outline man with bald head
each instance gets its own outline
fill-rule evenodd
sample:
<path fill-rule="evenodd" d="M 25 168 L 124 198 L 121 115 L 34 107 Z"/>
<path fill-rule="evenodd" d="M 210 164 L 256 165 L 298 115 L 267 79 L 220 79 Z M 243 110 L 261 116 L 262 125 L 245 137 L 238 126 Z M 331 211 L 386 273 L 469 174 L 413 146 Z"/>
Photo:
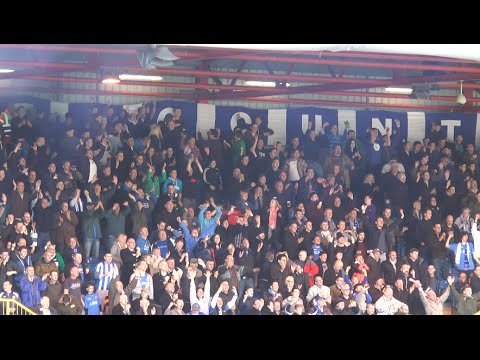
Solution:
<path fill-rule="evenodd" d="M 52 261 L 54 257 L 54 253 L 50 250 L 46 250 L 43 257 L 35 264 L 35 275 L 41 277 L 45 274 L 50 274 L 52 270 L 53 271 L 58 271 L 58 268 L 54 261 Z"/>
<path fill-rule="evenodd" d="M 393 297 L 393 289 L 387 285 L 383 290 L 383 296 L 375 303 L 375 307 L 378 315 L 392 315 L 396 313 L 404 303 L 401 302 Z"/>
<path fill-rule="evenodd" d="M 303 273 L 305 277 L 304 291 L 305 291 L 314 285 L 314 278 L 319 272 L 319 267 L 312 259 L 308 258 L 307 252 L 305 250 L 301 250 L 298 255 L 298 259 L 295 263 L 299 269 L 301 268 Z"/>
<path fill-rule="evenodd" d="M 436 294 L 432 289 L 428 288 L 424 290 L 422 287 L 421 282 L 418 280 L 414 282 L 415 287 L 419 289 L 420 299 L 425 309 L 426 315 L 444 315 L 443 308 L 443 304 L 449 296 L 450 292 L 450 287 L 447 287 L 444 293 L 438 298 Z"/>
<path fill-rule="evenodd" d="M 135 276 L 133 276 L 131 280 L 125 288 L 124 287 L 122 281 L 121 282 L 118 276 L 116 280 L 111 280 L 108 292 L 108 308 L 107 306 L 107 302 L 105 303 L 106 309 L 106 314 L 111 316 L 113 310 L 120 302 L 120 297 L 123 296 L 129 297 L 133 290 L 136 286 L 140 275 L 140 270 L 135 271 Z"/>

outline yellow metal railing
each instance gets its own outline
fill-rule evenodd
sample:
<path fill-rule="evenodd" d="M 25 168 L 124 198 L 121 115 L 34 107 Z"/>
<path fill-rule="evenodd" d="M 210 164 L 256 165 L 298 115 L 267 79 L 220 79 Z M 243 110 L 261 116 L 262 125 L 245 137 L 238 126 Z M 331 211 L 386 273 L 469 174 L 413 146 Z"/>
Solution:
<path fill-rule="evenodd" d="M 36 313 L 16 300 L 10 299 L 0 299 L 0 315 L 37 315 Z"/>

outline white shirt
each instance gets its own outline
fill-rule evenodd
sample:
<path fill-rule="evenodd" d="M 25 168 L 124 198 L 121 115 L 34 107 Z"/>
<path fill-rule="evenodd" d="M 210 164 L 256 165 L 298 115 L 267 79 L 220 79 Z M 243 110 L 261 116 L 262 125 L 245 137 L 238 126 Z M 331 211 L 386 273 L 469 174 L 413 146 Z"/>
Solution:
<path fill-rule="evenodd" d="M 472 233 L 474 249 L 473 253 L 478 257 L 480 258 L 480 233 L 477 228 L 477 224 L 474 222 L 472 222 L 471 233 Z"/>
<path fill-rule="evenodd" d="M 97 174 L 97 166 L 95 162 L 93 160 L 89 159 L 90 165 L 90 169 L 88 182 L 92 182 L 95 174 L 96 176 Z"/>
<path fill-rule="evenodd" d="M 384 295 L 375 303 L 375 307 L 378 315 L 392 315 L 398 311 L 399 309 L 403 304 L 403 303 L 393 297 L 391 299 L 387 299 Z"/>
<path fill-rule="evenodd" d="M 288 177 L 289 175 L 289 181 L 298 181 L 300 180 L 300 176 L 298 172 L 297 165 L 297 160 L 291 160 L 289 163 L 289 172 Z"/>
<path fill-rule="evenodd" d="M 194 303 L 198 303 L 200 306 L 200 312 L 205 313 L 203 314 L 207 315 L 209 314 L 210 302 L 210 279 L 207 279 L 204 290 L 204 297 L 200 300 L 196 295 L 196 289 L 195 282 L 191 280 L 190 281 L 190 302 L 192 306 Z"/>
<path fill-rule="evenodd" d="M 306 299 L 308 303 L 318 295 L 326 299 L 326 302 L 331 303 L 331 299 L 330 288 L 324 285 L 323 284 L 320 288 L 318 285 L 314 284 L 308 291 L 308 293 Z"/>
<path fill-rule="evenodd" d="M 50 311 L 50 309 L 48 309 L 40 308 L 40 310 L 42 313 L 42 315 L 52 315 Z"/>

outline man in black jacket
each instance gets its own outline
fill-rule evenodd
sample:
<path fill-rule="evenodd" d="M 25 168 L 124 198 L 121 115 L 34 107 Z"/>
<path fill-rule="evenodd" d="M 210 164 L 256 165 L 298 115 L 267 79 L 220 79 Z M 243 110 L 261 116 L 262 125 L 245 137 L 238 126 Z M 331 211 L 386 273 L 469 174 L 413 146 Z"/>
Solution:
<path fill-rule="evenodd" d="M 212 159 L 209 164 L 209 165 L 204 171 L 203 175 L 203 179 L 207 186 L 208 186 L 208 190 L 206 191 L 211 192 L 222 191 L 222 180 L 220 171 L 216 166 L 217 164 L 215 159 Z"/>
<path fill-rule="evenodd" d="M 399 271 L 401 263 L 397 259 L 397 254 L 395 250 L 390 250 L 388 254 L 388 259 L 385 261 L 381 263 L 381 271 L 386 284 L 391 286 L 393 287 L 395 280 L 397 277 L 397 272 Z"/>
<path fill-rule="evenodd" d="M 292 269 L 291 267 L 287 266 L 287 256 L 283 253 L 279 253 L 277 256 L 277 264 L 273 265 L 271 269 L 270 279 L 272 282 L 275 281 L 279 284 L 282 289 L 285 285 L 285 281 L 287 277 L 293 274 Z"/>
<path fill-rule="evenodd" d="M 52 207 L 50 206 L 49 199 L 43 196 L 42 192 L 40 192 L 39 199 L 36 204 L 34 208 L 34 220 L 36 223 L 36 229 L 38 234 L 37 243 L 37 247 L 40 249 L 44 249 L 47 242 L 51 240 L 50 233 L 53 229 L 53 218 L 54 212 Z"/>
<path fill-rule="evenodd" d="M 368 265 L 369 269 L 367 272 L 368 276 L 368 279 L 369 283 L 373 283 L 377 280 L 382 277 L 381 266 L 381 252 L 379 248 L 373 250 L 366 260 L 366 264 Z"/>
<path fill-rule="evenodd" d="M 386 228 L 384 228 L 384 222 L 383 217 L 379 216 L 378 215 L 374 226 L 371 225 L 365 212 L 367 206 L 362 204 L 362 219 L 367 229 L 368 237 L 366 243 L 367 250 L 379 249 L 381 253 L 381 258 L 383 261 L 386 260 L 386 251 L 393 249 L 393 244 L 388 243 L 387 230 L 398 225 L 400 219 L 403 221 L 404 216 L 403 209 L 400 209 L 400 218 L 392 223 Z"/>
<path fill-rule="evenodd" d="M 426 257 L 433 235 L 434 235 L 433 228 L 434 225 L 431 219 L 432 217 L 432 212 L 430 208 L 425 208 L 423 212 L 423 219 L 418 222 L 416 228 L 416 241 L 419 247 L 420 253 L 422 257 Z"/>
<path fill-rule="evenodd" d="M 410 264 L 410 276 L 416 280 L 420 280 L 423 284 L 426 274 L 426 265 L 423 258 L 419 257 L 419 250 L 415 248 L 410 249 L 408 257 L 404 259 L 404 263 Z"/>
<path fill-rule="evenodd" d="M 289 226 L 284 232 L 283 247 L 287 253 L 290 260 L 294 261 L 294 260 L 298 259 L 299 246 L 299 242 L 303 241 L 303 238 L 298 237 L 297 232 L 298 227 L 296 222 L 292 222 Z"/>
<path fill-rule="evenodd" d="M 324 285 L 329 287 L 334 285 L 337 277 L 340 276 L 344 278 L 345 276 L 345 272 L 343 268 L 343 262 L 340 260 L 336 260 L 333 265 L 333 266 L 327 269 L 323 275 Z"/>
<path fill-rule="evenodd" d="M 167 227 L 172 227 L 173 229 L 177 229 L 178 227 L 178 221 L 176 220 L 178 216 L 180 216 L 179 212 L 177 210 L 173 201 L 169 200 L 165 203 L 164 208 L 159 214 L 155 216 L 154 220 L 157 225 L 161 220 L 165 222 Z"/>

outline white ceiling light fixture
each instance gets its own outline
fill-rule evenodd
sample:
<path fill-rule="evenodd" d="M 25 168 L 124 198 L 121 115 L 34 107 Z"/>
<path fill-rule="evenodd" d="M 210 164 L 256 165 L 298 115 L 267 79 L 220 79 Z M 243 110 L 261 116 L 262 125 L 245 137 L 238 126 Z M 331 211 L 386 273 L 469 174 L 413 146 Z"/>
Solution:
<path fill-rule="evenodd" d="M 174 65 L 173 61 L 161 59 L 155 57 L 151 60 L 150 60 L 149 64 L 155 68 L 162 67 L 167 67 L 172 66 Z"/>
<path fill-rule="evenodd" d="M 460 80 L 460 94 L 457 96 L 456 101 L 459 105 L 464 105 L 467 101 L 466 97 L 463 94 L 463 87 L 462 89 L 463 80 Z"/>
<path fill-rule="evenodd" d="M 143 81 L 159 81 L 163 80 L 163 77 L 161 76 L 144 75 L 130 74 L 120 74 L 119 76 L 120 80 Z"/>
<path fill-rule="evenodd" d="M 0 74 L 7 73 L 11 73 L 16 71 L 12 69 L 11 69 L 0 69 Z"/>
<path fill-rule="evenodd" d="M 154 49 L 154 53 L 155 57 L 164 60 L 174 61 L 179 59 L 179 57 L 175 56 L 168 48 L 166 45 L 151 44 Z"/>
<path fill-rule="evenodd" d="M 154 44 L 150 44 L 145 50 L 141 50 L 137 51 L 137 56 L 142 67 L 146 69 L 155 69 L 161 67 L 168 67 L 174 65 L 173 61 L 180 59 L 171 53 L 167 46 L 163 45 Z"/>
<path fill-rule="evenodd" d="M 107 74 L 103 76 L 102 77 L 102 83 L 105 84 L 116 84 L 120 83 L 120 81 L 119 77 L 113 74 Z"/>
<path fill-rule="evenodd" d="M 387 87 L 383 90 L 385 90 L 385 92 L 392 94 L 405 94 L 409 95 L 412 94 L 413 90 L 413 88 L 407 87 Z"/>
<path fill-rule="evenodd" d="M 276 82 L 264 81 L 257 81 L 249 80 L 244 82 L 244 85 L 248 86 L 265 87 L 276 87 L 277 85 L 277 83 Z M 285 83 L 286 87 L 290 87 L 290 83 Z"/>

